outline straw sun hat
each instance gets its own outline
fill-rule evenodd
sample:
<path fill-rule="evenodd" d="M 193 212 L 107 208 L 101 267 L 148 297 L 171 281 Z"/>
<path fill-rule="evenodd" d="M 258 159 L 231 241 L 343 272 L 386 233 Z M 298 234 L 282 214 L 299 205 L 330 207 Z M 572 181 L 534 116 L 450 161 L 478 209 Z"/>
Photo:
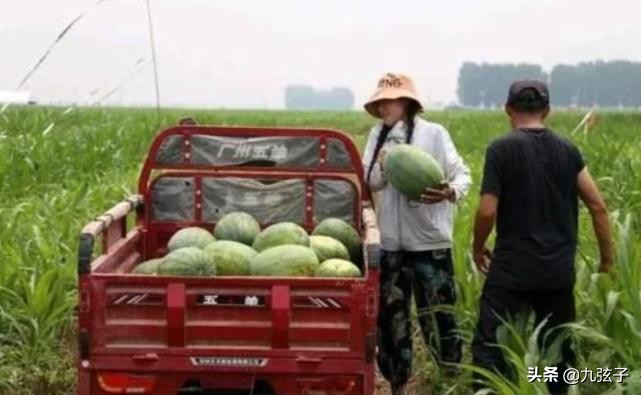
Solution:
<path fill-rule="evenodd" d="M 417 93 L 413 81 L 407 76 L 402 74 L 386 73 L 378 82 L 376 91 L 364 106 L 368 113 L 377 118 L 381 118 L 378 108 L 377 102 L 384 100 L 390 100 L 404 98 L 413 100 L 419 105 L 419 112 L 423 111 L 423 107 Z"/>

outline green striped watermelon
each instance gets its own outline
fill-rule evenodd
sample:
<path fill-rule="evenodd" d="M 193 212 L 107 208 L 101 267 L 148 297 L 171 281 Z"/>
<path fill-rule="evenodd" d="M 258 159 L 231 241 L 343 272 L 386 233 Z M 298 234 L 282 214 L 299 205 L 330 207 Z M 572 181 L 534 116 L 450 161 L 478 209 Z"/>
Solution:
<path fill-rule="evenodd" d="M 333 218 L 327 218 L 319 223 L 314 230 L 312 234 L 315 236 L 319 235 L 331 237 L 339 241 L 348 249 L 350 258 L 355 261 L 359 259 L 361 255 L 362 242 L 358 233 L 351 225 L 341 219 Z"/>
<path fill-rule="evenodd" d="M 239 242 L 251 246 L 257 236 L 260 232 L 260 224 L 250 215 L 243 212 L 233 212 L 223 216 L 217 224 L 214 231 L 214 235 L 217 240 L 227 240 Z"/>
<path fill-rule="evenodd" d="M 176 232 L 170 239 L 167 246 L 170 251 L 174 251 L 180 249 L 180 248 L 191 247 L 203 248 L 209 244 L 215 241 L 215 237 L 208 231 L 199 227 L 187 227 L 189 228 L 184 228 Z"/>
<path fill-rule="evenodd" d="M 362 275 L 361 271 L 356 265 L 349 261 L 341 259 L 331 259 L 321 263 L 316 269 L 314 275 L 316 277 L 361 277 Z"/>
<path fill-rule="evenodd" d="M 314 235 L 310 237 L 310 246 L 317 256 L 320 262 L 323 262 L 329 259 L 336 258 L 349 260 L 349 252 L 345 246 L 339 241 L 331 237 L 319 235 Z"/>
<path fill-rule="evenodd" d="M 282 276 L 286 277 L 313 276 L 315 270 L 319 264 L 316 254 L 310 248 L 298 245 L 283 245 L 270 248 L 260 253 L 252 259 L 250 266 L 250 271 L 253 276 Z"/>
<path fill-rule="evenodd" d="M 211 254 L 216 264 L 217 275 L 222 276 L 237 276 L 248 275 L 250 272 L 250 262 L 258 253 L 250 247 L 244 244 L 235 241 L 223 240 L 219 240 L 207 246 L 204 250 Z"/>
<path fill-rule="evenodd" d="M 185 247 L 173 251 L 165 257 L 159 266 L 157 271 L 158 275 L 173 276 L 212 276 L 216 275 L 216 266 L 212 254 L 197 247 Z"/>
<path fill-rule="evenodd" d="M 384 163 L 385 175 L 389 183 L 403 195 L 413 200 L 419 200 L 421 196 L 426 188 L 437 188 L 445 179 L 443 171 L 438 162 L 428 153 L 414 146 L 406 144 L 399 144 L 391 149 L 386 155 Z"/>
<path fill-rule="evenodd" d="M 292 244 L 294 245 L 309 246 L 309 236 L 305 230 L 300 226 L 291 222 L 284 222 L 269 226 L 260 233 L 256 238 L 253 244 L 253 247 L 256 251 L 261 252 L 270 248 L 282 245 Z"/>

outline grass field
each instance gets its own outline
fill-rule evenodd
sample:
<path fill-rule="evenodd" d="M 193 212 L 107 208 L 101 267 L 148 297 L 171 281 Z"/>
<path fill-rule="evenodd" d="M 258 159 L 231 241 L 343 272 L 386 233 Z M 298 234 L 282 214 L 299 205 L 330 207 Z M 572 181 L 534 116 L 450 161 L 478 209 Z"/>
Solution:
<path fill-rule="evenodd" d="M 0 305 L 0 394 L 71 394 L 75 383 L 73 311 L 76 297 L 75 258 L 79 231 L 85 223 L 126 195 L 134 193 L 139 170 L 149 144 L 158 129 L 155 111 L 135 109 L 93 109 L 9 108 L 0 117 Z M 576 394 L 639 394 L 641 388 L 641 113 L 609 113 L 600 115 L 596 127 L 588 134 L 569 135 L 584 114 L 578 113 L 555 113 L 550 120 L 551 127 L 572 139 L 580 148 L 608 203 L 617 239 L 617 271 L 614 277 L 596 274 L 597 256 L 589 219 L 582 208 L 580 227 L 580 249 L 577 259 L 577 281 L 576 292 L 579 322 L 574 329 L 580 368 L 627 367 L 630 374 L 624 385 L 586 383 L 573 388 Z M 477 302 L 483 277 L 474 271 L 469 255 L 473 211 L 476 205 L 485 146 L 508 129 L 503 114 L 496 112 L 436 112 L 425 115 L 449 128 L 460 153 L 472 170 L 475 184 L 469 196 L 460 204 L 456 222 L 455 265 L 459 299 L 456 310 L 466 343 L 466 360 L 469 364 L 469 342 L 477 313 Z M 362 147 L 372 120 L 363 113 L 303 113 L 281 112 L 167 110 L 162 112 L 160 125 L 172 125 L 182 116 L 193 116 L 203 124 L 329 127 L 345 130 Z M 494 377 L 491 384 L 503 394 L 546 394 L 543 386 L 526 383 L 527 366 L 545 365 L 545 357 L 529 339 L 530 334 L 515 323 L 511 335 L 503 339 L 518 377 L 510 382 Z M 470 394 L 470 371 L 464 368 L 460 377 L 452 378 L 441 376 L 424 352 L 418 352 L 415 365 L 417 394 Z"/>

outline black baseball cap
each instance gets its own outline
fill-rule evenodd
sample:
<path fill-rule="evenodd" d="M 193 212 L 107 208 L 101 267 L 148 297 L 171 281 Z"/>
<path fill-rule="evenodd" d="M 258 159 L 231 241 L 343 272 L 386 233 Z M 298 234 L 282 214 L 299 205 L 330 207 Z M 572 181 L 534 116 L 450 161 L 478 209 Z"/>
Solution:
<path fill-rule="evenodd" d="M 522 79 L 513 82 L 509 89 L 507 103 L 510 104 L 524 100 L 522 94 L 527 90 L 532 90 L 538 95 L 540 100 L 546 104 L 549 104 L 550 98 L 549 91 L 548 87 L 546 83 L 539 80 L 529 79 Z"/>

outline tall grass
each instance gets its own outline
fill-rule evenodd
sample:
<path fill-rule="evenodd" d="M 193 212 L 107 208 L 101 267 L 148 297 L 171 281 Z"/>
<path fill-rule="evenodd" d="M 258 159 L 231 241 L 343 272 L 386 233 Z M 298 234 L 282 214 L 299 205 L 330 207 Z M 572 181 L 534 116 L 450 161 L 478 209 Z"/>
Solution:
<path fill-rule="evenodd" d="M 77 235 L 83 224 L 135 189 L 138 173 L 149 143 L 157 131 L 156 111 L 136 109 L 71 109 L 9 107 L 0 117 L 0 324 L 0 394 L 72 394 L 75 382 L 74 359 L 75 253 L 77 249 Z M 601 115 L 599 124 L 591 134 L 568 136 L 579 145 L 609 204 L 617 230 L 618 266 L 615 277 L 596 274 L 597 256 L 589 219 L 583 210 L 581 215 L 576 294 L 579 320 L 574 330 L 580 367 L 626 366 L 632 374 L 624 386 L 588 384 L 575 388 L 580 394 L 623 393 L 641 393 L 641 235 L 641 140 L 641 114 L 611 114 Z M 470 167 L 476 184 L 457 211 L 454 253 L 458 303 L 454 306 L 466 344 L 465 364 L 470 364 L 469 343 L 478 312 L 478 300 L 483 278 L 474 268 L 469 254 L 473 211 L 476 204 L 485 146 L 492 139 L 507 131 L 507 124 L 502 114 L 490 112 L 428 112 L 427 117 L 444 124 L 450 131 L 457 147 Z M 341 129 L 351 134 L 361 148 L 373 121 L 361 113 L 165 110 L 161 115 L 162 125 L 172 125 L 182 116 L 193 116 L 202 124 L 328 127 Z M 524 383 L 528 365 L 541 363 L 547 355 L 531 341 L 533 333 L 513 322 L 509 334 L 503 337 L 503 346 L 517 374 L 510 378 L 489 375 L 489 381 L 499 392 L 507 394 L 544 394 L 542 385 Z M 454 379 L 439 371 L 424 351 L 416 356 L 419 394 L 470 394 L 471 372 L 465 368 Z M 551 118 L 551 126 L 567 136 L 583 115 L 578 113 L 557 113 Z"/>

